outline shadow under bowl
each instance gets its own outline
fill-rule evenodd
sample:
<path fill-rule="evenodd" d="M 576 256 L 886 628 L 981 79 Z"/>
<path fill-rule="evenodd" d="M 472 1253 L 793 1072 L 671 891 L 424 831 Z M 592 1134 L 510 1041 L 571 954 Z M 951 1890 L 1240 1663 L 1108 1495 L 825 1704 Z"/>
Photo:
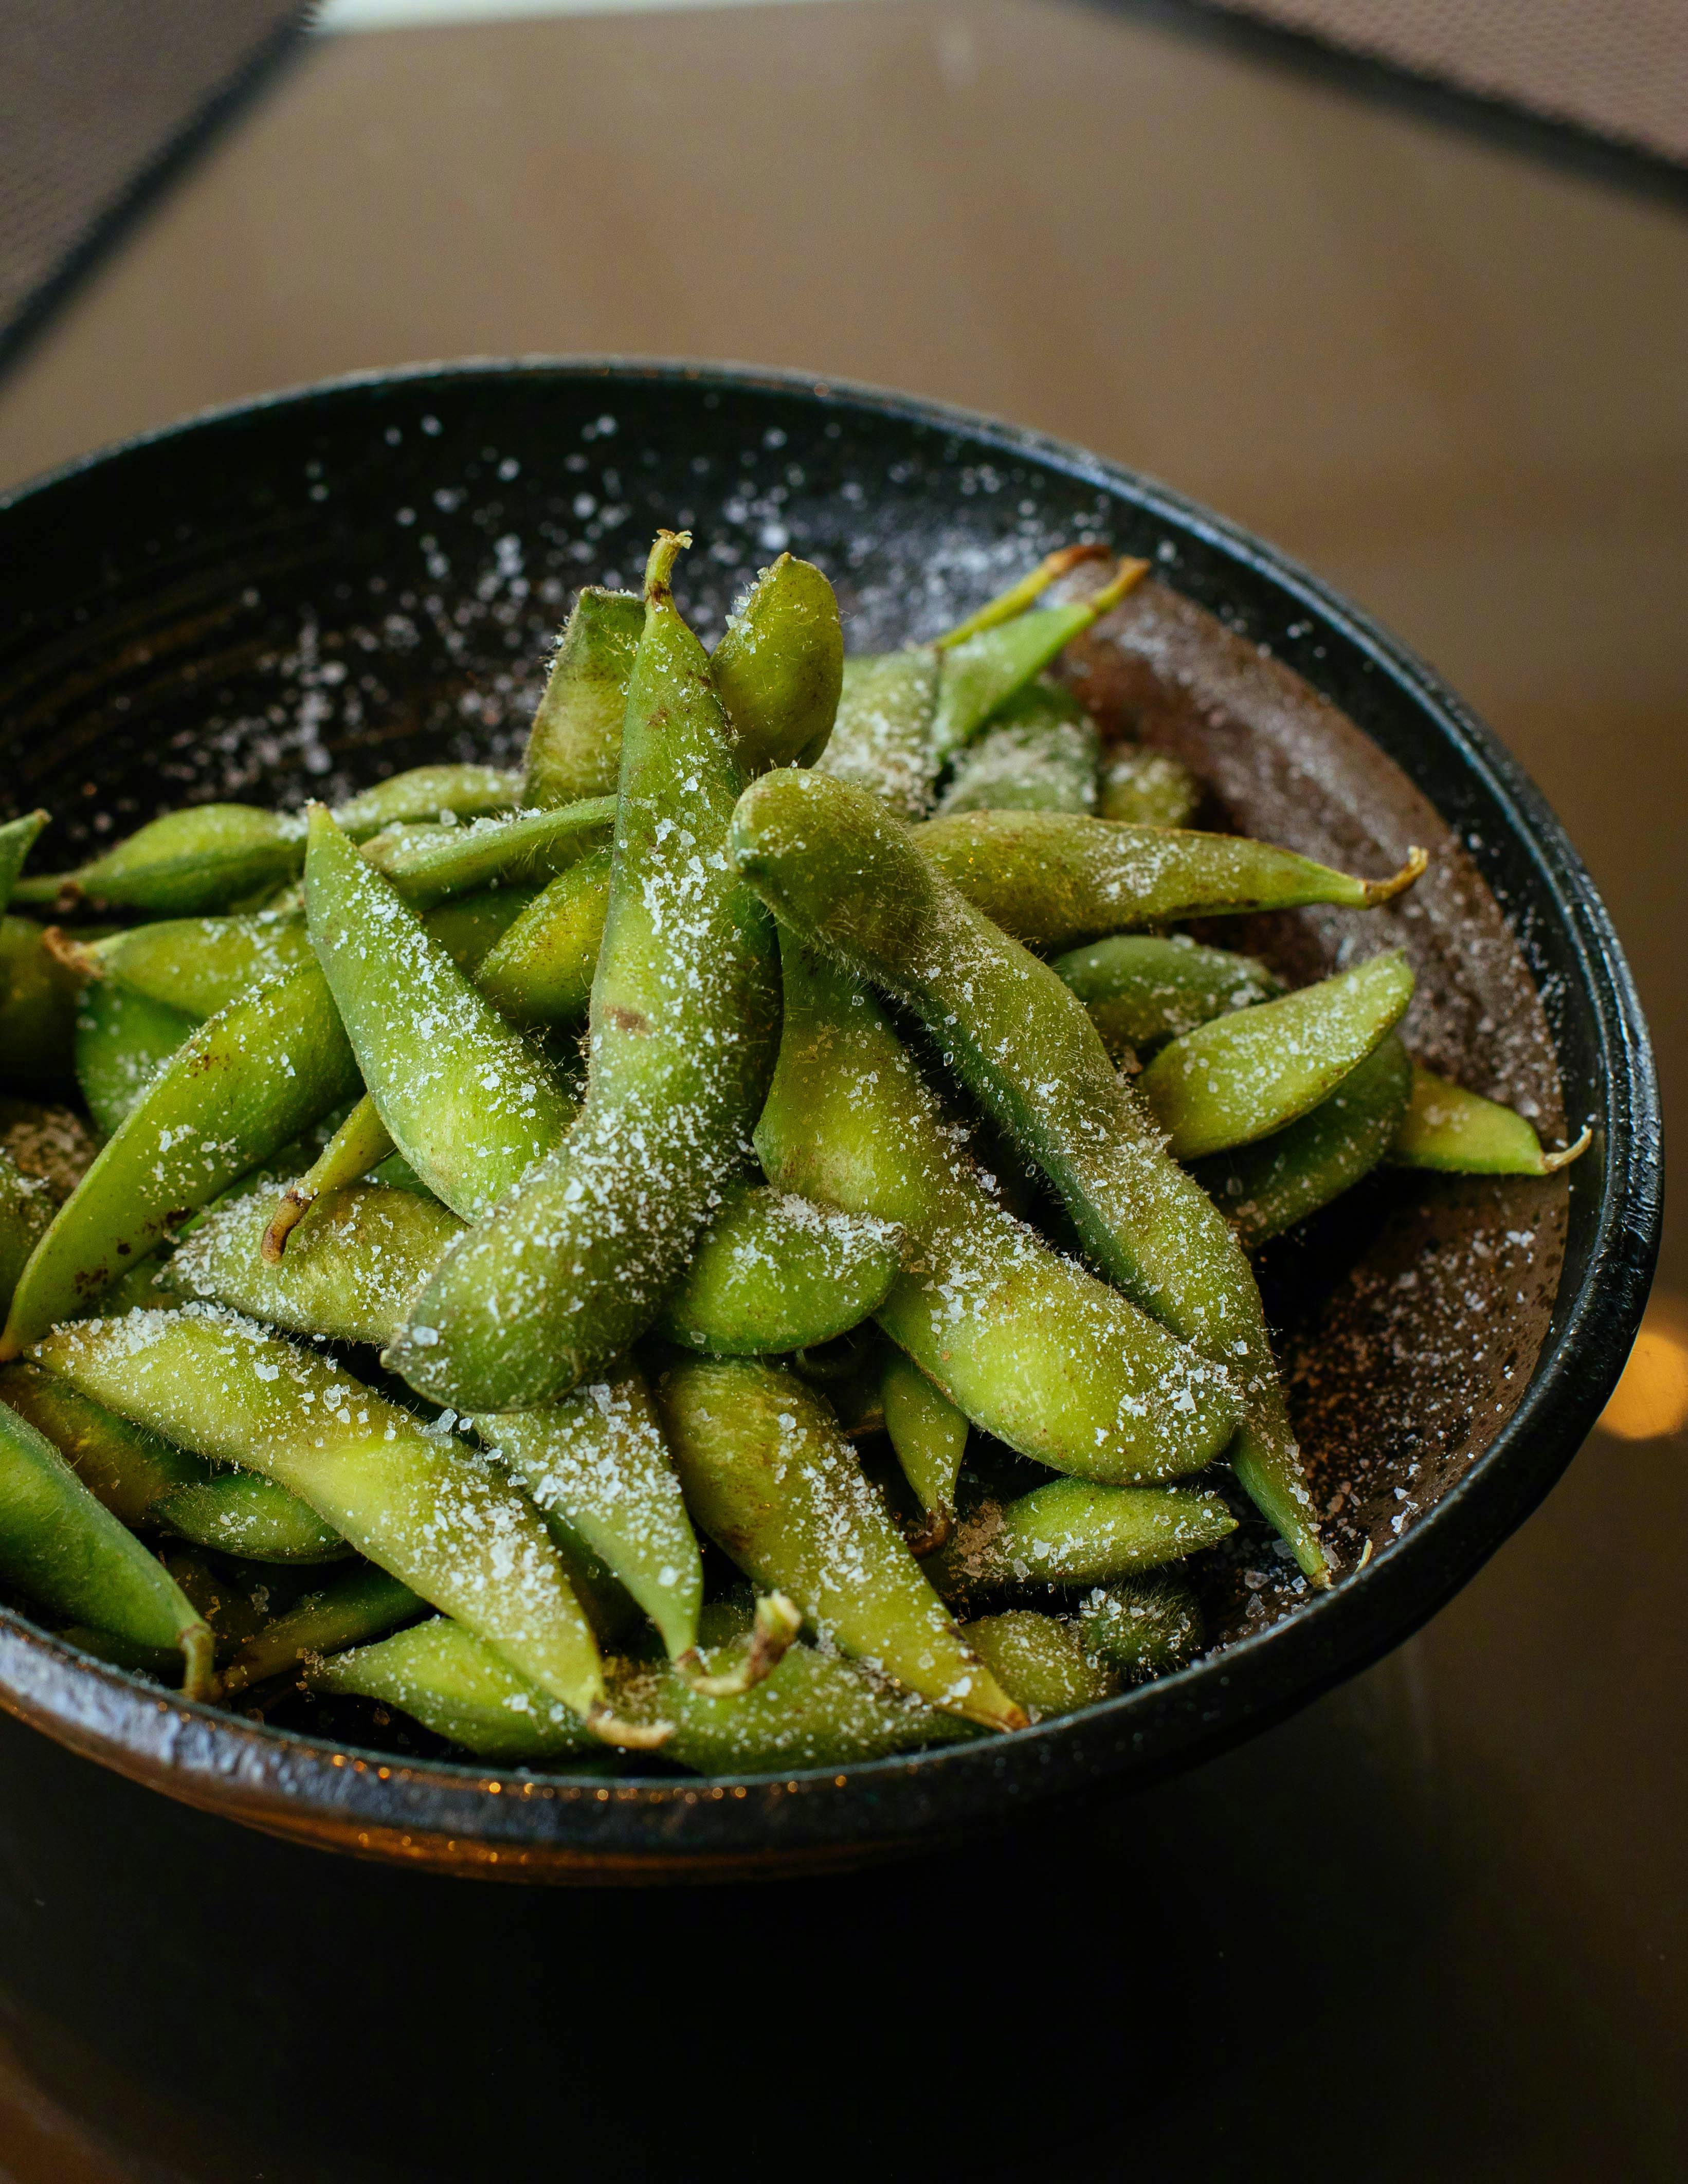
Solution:
<path fill-rule="evenodd" d="M 0 501 L 9 615 L 0 644 L 0 720 L 13 805 L 53 810 L 53 861 L 69 865 L 170 805 L 220 797 L 287 802 L 343 793 L 425 760 L 518 760 L 550 642 L 578 583 L 634 585 L 658 525 L 694 529 L 682 600 L 707 639 L 748 574 L 788 545 L 833 577 L 855 651 L 935 634 L 1053 545 L 1089 536 L 1152 559 L 1157 573 L 1079 648 L 1070 671 L 1106 724 L 1180 754 L 1204 777 L 1222 822 L 1371 875 L 1394 869 L 1415 842 L 1432 852 L 1426 880 L 1383 913 L 1300 912 L 1230 931 L 1299 976 L 1319 975 L 1357 943 L 1406 947 L 1418 976 L 1407 1041 L 1425 1061 L 1531 1114 L 1546 1139 L 1591 1124 L 1592 1150 L 1552 1180 L 1384 1176 L 1263 1256 L 1262 1281 L 1325 1529 L 1349 1575 L 1314 1597 L 1256 1524 L 1201 1568 L 1210 1651 L 1184 1671 L 1017 1736 L 863 1765 L 733 1780 L 533 1774 L 404 1754 L 342 1715 L 288 1731 L 181 1702 L 0 1609 L 0 1704 L 70 1747 L 184 1802 L 284 1836 L 359 1854 L 517 1880 L 643 1881 L 850 1864 L 987 1822 L 1084 1782 L 1163 1774 L 1283 1716 L 1401 1641 L 1464 1583 L 1549 1489 L 1587 1434 L 1624 1364 L 1657 1248 L 1662 1170 L 1657 1084 L 1635 993 L 1601 900 L 1542 798 L 1464 705 L 1400 644 L 1279 553 L 1151 481 L 1041 436 L 900 397 L 731 368 L 612 361 L 482 363 L 363 376 L 216 413 L 83 461 Z"/>

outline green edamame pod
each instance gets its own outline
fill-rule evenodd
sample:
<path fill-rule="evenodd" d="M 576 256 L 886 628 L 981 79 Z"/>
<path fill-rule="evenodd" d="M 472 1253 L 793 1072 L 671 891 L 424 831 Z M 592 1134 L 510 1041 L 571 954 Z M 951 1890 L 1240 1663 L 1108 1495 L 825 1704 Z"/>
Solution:
<path fill-rule="evenodd" d="M 685 1655 L 696 1646 L 704 1580 L 700 1556 L 677 1479 L 645 1380 L 637 1368 L 623 1363 L 612 1377 L 579 1389 L 554 1403 L 524 1411 L 476 1417 L 470 1422 L 548 1518 L 554 1513 L 600 1557 L 655 1624 L 671 1658 Z"/>
<path fill-rule="evenodd" d="M 265 1184 L 213 1210 L 184 1240 L 170 1261 L 170 1284 L 179 1294 L 223 1304 L 283 1330 L 379 1346 L 402 1324 L 408 1304 L 464 1224 L 434 1198 L 361 1182 L 322 1195 L 310 1219 L 290 1239 L 286 1256 L 271 1259 L 262 1249 L 276 1206 L 273 1186 Z"/>
<path fill-rule="evenodd" d="M 657 1317 L 655 1330 L 677 1343 L 721 1356 L 784 1353 L 819 1346 L 846 1333 L 879 1308 L 900 1269 L 900 1233 L 890 1223 L 824 1207 L 790 1192 L 742 1184 L 730 1188 L 726 1201 Z"/>
<path fill-rule="evenodd" d="M 0 1084 L 8 1090 L 52 1098 L 75 1093 L 74 1041 L 82 979 L 50 951 L 42 928 L 30 920 L 8 915 L 0 918 Z"/>
<path fill-rule="evenodd" d="M 1118 603 L 1149 572 L 1147 561 L 1124 560 L 1112 582 L 1088 599 L 1050 609 L 1033 607 L 981 627 L 978 617 L 939 643 L 942 655 L 938 701 L 932 732 L 933 747 L 940 762 L 964 747 L 1009 699 L 1045 670 L 1067 644 Z"/>
<path fill-rule="evenodd" d="M 16 1355 L 58 1320 L 93 1301 L 131 1259 L 145 1256 L 171 1229 L 323 1114 L 356 1093 L 358 1073 L 326 982 L 315 967 L 231 1005 L 192 1033 L 123 1121 L 43 1237 L 20 1279 L 0 1346 L 0 1358 Z"/>
<path fill-rule="evenodd" d="M 55 1203 L 45 1185 L 24 1177 L 9 1154 L 0 1150 L 0 1297 L 7 1305 L 31 1252 L 50 1223 Z"/>
<path fill-rule="evenodd" d="M 297 816 L 240 804 L 205 804 L 168 813 L 142 828 L 104 855 L 67 873 L 32 876 L 19 882 L 13 899 L 38 904 L 71 904 L 84 900 L 159 916 L 182 916 L 227 910 L 256 892 L 272 888 L 298 874 L 304 858 L 304 828 Z"/>
<path fill-rule="evenodd" d="M 937 807 L 939 815 L 985 809 L 1032 809 L 1093 814 L 1097 809 L 1100 742 L 1095 724 L 1071 695 L 1058 686 L 1041 680 L 1028 686 L 999 708 L 989 725 L 959 755 Z"/>
<path fill-rule="evenodd" d="M 588 587 L 580 591 L 559 644 L 531 730 L 520 802 L 526 807 L 549 809 L 583 799 L 615 794 L 619 781 L 622 727 L 633 659 L 643 627 L 645 605 L 638 595 Z"/>
<path fill-rule="evenodd" d="M 1002 1684 L 1034 1719 L 1067 1713 L 1117 1694 L 1121 1680 L 1086 1645 L 1072 1624 L 1036 1610 L 1018 1609 L 974 1619 L 963 1625 L 963 1634 Z"/>
<path fill-rule="evenodd" d="M 570 1024 L 585 1020 L 607 914 L 613 851 L 607 846 L 591 851 L 550 883 L 521 912 L 482 962 L 475 976 L 478 989 L 509 1021 L 525 1030 Z"/>
<path fill-rule="evenodd" d="M 414 826 L 393 829 L 363 844 L 361 856 L 389 880 L 410 907 L 420 914 L 455 897 L 498 886 L 542 885 L 609 839 L 616 820 L 616 799 L 605 795 L 556 808 L 446 827 Z"/>
<path fill-rule="evenodd" d="M 536 1764 L 603 1751 L 577 1713 L 511 1668 L 498 1653 L 459 1622 L 440 1616 L 370 1644 L 309 1663 L 304 1682 L 311 1691 L 365 1697 L 401 1711 L 453 1744 L 501 1765 Z"/>
<path fill-rule="evenodd" d="M 86 989 L 75 1020 L 75 1071 L 82 1095 L 97 1126 L 108 1137 L 114 1136 L 141 1097 L 196 1028 L 198 1020 L 187 1013 L 116 985 L 94 984 Z"/>
<path fill-rule="evenodd" d="M 213 1646 L 209 1630 L 157 1561 L 92 1495 L 46 1437 L 8 1407 L 0 1403 L 0 1580 L 56 1618 L 93 1626 L 148 1652 L 181 1652 L 184 1663 L 183 1688 L 189 1697 L 205 1697 L 213 1687 Z"/>
<path fill-rule="evenodd" d="M 1139 746 L 1115 747 L 1101 766 L 1096 813 L 1105 821 L 1184 829 L 1200 807 L 1204 792 L 1199 780 L 1186 766 L 1168 754 Z"/>
<path fill-rule="evenodd" d="M 929 1705 L 915 1693 L 886 1683 L 857 1663 L 806 1644 L 793 1645 L 769 1675 L 740 1696 L 715 1698 L 687 1685 L 675 1669 L 621 1666 L 614 1677 L 617 1704 L 635 1719 L 661 1718 L 674 1724 L 665 1755 L 705 1774 L 749 1774 L 807 1767 L 855 1764 L 922 1747 L 966 1740 L 978 1733 L 971 1723 Z M 738 1649 L 729 1645 L 705 1652 L 705 1664 L 719 1679 L 732 1680 Z"/>
<path fill-rule="evenodd" d="M 915 820 L 928 811 L 939 768 L 931 744 L 939 677 L 939 654 L 930 647 L 885 655 L 851 657 L 844 661 L 839 701 L 831 738 L 813 763 L 819 771 L 879 795 L 899 816 Z"/>
<path fill-rule="evenodd" d="M 50 816 L 45 810 L 36 810 L 0 826 L 0 915 L 3 915 L 14 891 L 23 864 L 43 828 L 50 822 Z"/>
<path fill-rule="evenodd" d="M 1237 1528 L 1235 1520 L 1219 1496 L 1195 1490 L 1111 1487 L 1072 1479 L 1058 1479 L 1008 1502 L 989 1502 L 962 1518 L 953 1538 L 921 1565 L 945 1599 L 972 1598 L 1022 1584 L 1088 1585 L 1151 1568 L 1214 1546 Z"/>
<path fill-rule="evenodd" d="M 1329 1580 L 1253 1277 L 1240 1245 L 1199 1185 L 1167 1155 L 1148 1114 L 1117 1072 L 1082 1005 L 1055 974 L 979 913 L 922 855 L 916 835 L 886 816 L 871 798 L 811 772 L 769 775 L 746 792 L 733 821 L 731 849 L 741 868 L 785 924 L 834 950 L 914 1011 L 955 1073 L 1055 1184 L 1087 1251 L 1125 1293 L 1236 1379 L 1244 1397 L 1243 1422 L 1230 1458 L 1245 1489 L 1293 1546 L 1305 1574 L 1316 1582 Z"/>
<path fill-rule="evenodd" d="M 1383 882 L 1362 881 L 1284 850 L 1249 838 L 1153 827 L 1128 827 L 1062 812 L 973 812 L 933 820 L 921 827 L 916 838 L 922 852 L 977 909 L 1027 946 L 1055 953 L 1101 934 L 1198 917 L 1323 904 L 1358 908 L 1378 906 L 1411 884 L 1425 867 L 1424 854 L 1413 849 L 1400 872 Z"/>
<path fill-rule="evenodd" d="M 495 1212 L 450 1248 L 388 1360 L 421 1393 L 472 1411 L 522 1407 L 564 1391 L 606 1364 L 644 1332 L 744 1163 L 772 1062 L 778 1019 L 772 923 L 723 854 L 733 802 L 744 781 L 702 648 L 675 610 L 669 577 L 682 540 L 665 532 L 653 549 L 647 574 L 647 613 L 628 699 L 610 909 L 593 984 L 588 1094 L 573 1131 Z"/>
<path fill-rule="evenodd" d="M 955 1489 L 968 1436 L 968 1419 L 901 1351 L 893 1350 L 887 1358 L 880 1383 L 884 1424 L 904 1475 L 926 1513 L 928 1524 L 920 1539 L 911 1542 L 917 1554 L 940 1545 L 953 1526 Z"/>
<path fill-rule="evenodd" d="M 663 1374 L 655 1391 L 676 1468 L 694 1518 L 749 1576 L 788 1596 L 817 1630 L 852 1658 L 863 1658 L 944 1710 L 996 1729 L 1022 1726 L 1025 1718 L 965 1646 L 823 1402 L 795 1374 L 755 1360 L 696 1360 L 677 1362 Z"/>
<path fill-rule="evenodd" d="M 1185 1161 L 1248 1145 L 1287 1127 L 1317 1106 L 1382 1042 L 1404 1014 L 1413 994 L 1414 975 L 1404 953 L 1396 950 L 1297 991 L 1218 1017 L 1171 1041 L 1142 1072 L 1137 1088 L 1165 1133 L 1173 1157 Z"/>
<path fill-rule="evenodd" d="M 336 1576 L 324 1588 L 304 1596 L 240 1646 L 220 1674 L 225 1699 L 276 1676 L 285 1674 L 308 1659 L 376 1640 L 426 1613 L 426 1602 L 399 1580 L 372 1565 L 361 1564 Z M 577 1734 L 587 1736 L 577 1717 L 572 1717 Z"/>
<path fill-rule="evenodd" d="M 37 1361 L 107 1407 L 203 1455 L 260 1472 L 300 1496 L 365 1557 L 485 1637 L 510 1663 L 576 1711 L 605 1741 L 648 1743 L 660 1740 L 617 1723 L 607 1708 L 596 1641 L 538 1513 L 482 1460 L 349 1378 L 332 1359 L 292 1345 L 219 1307 L 190 1305 L 179 1311 L 61 1326 L 36 1347 Z"/>
<path fill-rule="evenodd" d="M 1236 1396 L 1224 1373 L 1180 1346 L 1145 1314 L 1015 1217 L 990 1191 L 876 1002 L 861 987 L 788 938 L 783 944 L 786 1012 L 779 1059 L 755 1140 L 766 1172 L 780 1184 L 827 1203 L 897 1222 L 911 1241 L 909 1262 L 877 1313 L 881 1326 L 966 1417 L 1022 1453 L 1060 1470 L 1116 1481 L 1156 1479 L 1195 1470 L 1222 1452 L 1237 1423 Z"/>
<path fill-rule="evenodd" d="M 787 553 L 763 571 L 733 610 L 710 660 L 710 671 L 744 768 L 752 775 L 775 766 L 796 763 L 823 748 L 833 727 L 840 694 L 844 653 L 841 626 L 833 588 L 818 568 Z"/>
<path fill-rule="evenodd" d="M 309 936 L 372 1100 L 396 1145 L 433 1193 L 465 1219 L 476 1219 L 560 1139 L 574 1117 L 575 1105 L 543 1057 L 482 999 L 387 881 L 364 861 L 319 805 L 310 808 L 305 884 Z"/>
<path fill-rule="evenodd" d="M 1280 983 L 1265 965 L 1251 957 L 1200 945 L 1183 936 L 1116 935 L 1053 959 L 1050 967 L 1084 1005 L 1111 1056 L 1133 1054 L 1193 1029 L 1217 1017 L 1271 999 L 1281 991 Z"/>
<path fill-rule="evenodd" d="M 1111 1583 L 1095 1589 L 1078 1603 L 1076 1618 L 1078 1634 L 1088 1655 L 1126 1674 L 1154 1675 L 1180 1664 L 1201 1649 L 1204 1634 L 1201 1607 L 1190 1589 L 1175 1578 L 1164 1574 Z"/>
<path fill-rule="evenodd" d="M 430 765 L 406 770 L 350 798 L 333 810 L 336 822 L 348 838 L 358 841 L 397 824 L 453 819 L 465 821 L 512 811 L 520 800 L 521 777 L 512 770 L 469 763 Z"/>
<path fill-rule="evenodd" d="M 0 1397 L 53 1445 L 97 1499 L 126 1526 L 164 1530 L 191 1543 L 258 1561 L 308 1563 L 337 1560 L 349 1552 L 343 1540 L 308 1506 L 270 1480 L 249 1474 L 224 1470 L 111 1412 L 33 1363 L 20 1359 L 0 1369 Z"/>
<path fill-rule="evenodd" d="M 1576 1160 L 1591 1141 L 1592 1131 L 1586 1127 L 1578 1139 L 1553 1153 L 1545 1151 L 1533 1127 L 1524 1117 L 1414 1064 L 1409 1102 L 1390 1147 L 1389 1157 L 1394 1164 L 1444 1172 L 1547 1176 Z"/>
<path fill-rule="evenodd" d="M 1323 1207 L 1349 1190 L 1386 1157 L 1408 1105 L 1412 1069 L 1399 1038 L 1391 1033 L 1319 1106 L 1291 1126 L 1256 1144 L 1195 1162 L 1191 1171 L 1232 1224 L 1245 1250 L 1252 1250 Z"/>
<path fill-rule="evenodd" d="M 59 946 L 66 961 L 94 979 L 115 981 L 125 992 L 203 1021 L 242 992 L 292 973 L 312 961 L 303 918 L 297 913 L 266 911 L 229 916 L 204 916 L 163 920 L 126 929 L 92 942 L 64 935 Z"/>

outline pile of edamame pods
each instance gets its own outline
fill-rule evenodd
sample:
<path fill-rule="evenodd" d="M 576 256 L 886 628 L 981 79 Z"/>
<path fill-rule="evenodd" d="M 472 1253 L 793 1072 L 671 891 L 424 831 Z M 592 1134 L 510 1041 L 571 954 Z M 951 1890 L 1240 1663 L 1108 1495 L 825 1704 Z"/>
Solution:
<path fill-rule="evenodd" d="M 677 607 L 671 579 L 687 535 L 660 533 L 639 595 L 583 589 L 559 642 L 522 768 L 425 766 L 303 815 L 222 803 L 170 811 L 73 872 L 24 872 L 46 813 L 0 827 L 0 1594 L 92 1654 L 259 1716 L 305 1690 L 502 1765 L 678 1765 L 715 1774 L 838 1763 L 1016 1729 L 1105 1697 L 1200 1649 L 1201 1616 L 1179 1564 L 1216 1546 L 1255 1504 L 1312 1588 L 1331 1583 L 1248 1256 L 1381 1164 L 1542 1175 L 1558 1165 L 1524 1119 L 1415 1066 L 1398 1035 L 1414 978 L 1397 948 L 1287 993 L 1263 962 L 1184 936 L 1185 922 L 1306 905 L 1379 905 L 1423 869 L 1357 878 L 1257 840 L 1190 829 L 1202 790 L 1174 760 L 1102 739 L 1058 676 L 1061 652 L 1142 577 L 1130 560 L 1079 597 L 1086 546 L 1058 554 L 938 642 L 848 660 L 831 585 L 789 554 L 760 573 L 708 653 Z"/>

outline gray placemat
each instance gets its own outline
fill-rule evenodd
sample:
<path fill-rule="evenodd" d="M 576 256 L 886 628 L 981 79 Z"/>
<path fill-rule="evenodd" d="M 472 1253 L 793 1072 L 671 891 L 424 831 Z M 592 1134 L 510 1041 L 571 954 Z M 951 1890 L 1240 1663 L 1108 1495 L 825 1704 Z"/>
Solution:
<path fill-rule="evenodd" d="M 310 9 L 304 0 L 0 0 L 0 356 L 17 343 L 39 311 L 153 182 L 222 114 L 304 26 Z"/>
<path fill-rule="evenodd" d="M 1208 4 L 1317 38 L 1327 45 L 1377 59 L 1485 98 L 1493 99 L 1679 163 L 1688 164 L 1688 0 L 1208 0 Z"/>

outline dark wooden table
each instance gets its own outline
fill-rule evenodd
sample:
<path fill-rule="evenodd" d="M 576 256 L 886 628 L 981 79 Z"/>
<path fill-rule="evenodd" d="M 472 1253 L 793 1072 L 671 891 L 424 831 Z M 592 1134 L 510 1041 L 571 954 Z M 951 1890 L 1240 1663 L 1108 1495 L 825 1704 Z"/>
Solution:
<path fill-rule="evenodd" d="M 749 359 L 900 386 L 1048 427 L 1158 474 L 1281 543 L 1392 623 L 1471 698 L 1546 788 L 1607 893 L 1652 1011 L 1674 1124 L 1688 1083 L 1680 965 L 1687 923 L 1688 218 L 1678 203 L 1347 91 L 1167 20 L 1020 0 L 819 3 L 546 20 L 316 40 L 75 298 L 0 387 L 0 482 L 204 404 L 354 367 L 481 352 L 616 351 Z M 0 2177 L 18 2182 L 476 2178 L 516 2172 L 684 2178 L 729 2164 L 787 2179 L 1019 2177 L 1677 2178 L 1687 2170 L 1683 1587 L 1688 1438 L 1596 1438 L 1552 1501 L 1430 1629 L 1373 1672 L 1237 1754 L 1148 1794 L 1050 1814 L 993 1842 L 847 1881 L 677 1896 L 535 1896 L 355 1869 L 276 1846 L 276 1875 L 320 1875 L 320 1921 L 300 1932 L 219 1892 L 219 1825 L 165 1825 L 138 1791 L 86 1821 L 81 1763 L 0 1723 L 0 1792 L 35 1815 L 0 1888 Z M 140 1861 L 156 1910 L 134 1934 L 78 1925 L 78 1872 L 109 1858 Z M 1688 1223 L 1667 1232 L 1659 1323 L 1688 1334 Z M 226 1967 L 216 1991 L 190 1990 L 182 1967 L 209 1931 Z"/>

